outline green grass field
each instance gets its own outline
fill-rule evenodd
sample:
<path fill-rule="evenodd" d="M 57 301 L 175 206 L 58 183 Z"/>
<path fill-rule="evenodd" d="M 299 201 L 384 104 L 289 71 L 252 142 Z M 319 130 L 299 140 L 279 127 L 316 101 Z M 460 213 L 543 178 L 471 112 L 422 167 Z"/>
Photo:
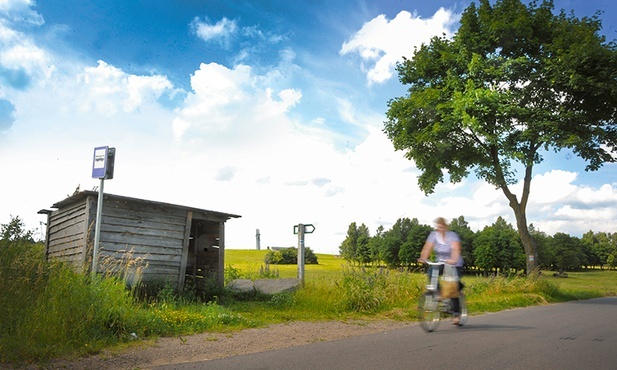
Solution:
<path fill-rule="evenodd" d="M 567 278 L 552 277 L 552 272 L 547 271 L 543 272 L 543 279 L 557 286 L 563 293 L 582 298 L 587 294 L 591 296 L 612 296 L 617 295 L 617 271 L 600 270 L 596 269 L 582 272 L 569 272 Z M 264 258 L 268 250 L 241 250 L 227 249 L 225 256 L 225 263 L 232 266 L 248 276 L 258 278 L 260 268 L 265 267 Z M 305 265 L 305 280 L 310 281 L 331 278 L 335 279 L 341 277 L 343 269 L 350 265 L 343 259 L 334 255 L 324 254 L 317 254 L 319 265 Z M 279 270 L 279 277 L 297 277 L 297 265 L 272 265 L 270 270 Z M 489 278 L 471 276 L 465 276 L 466 280 L 471 283 L 485 280 Z"/>
<path fill-rule="evenodd" d="M 537 279 L 502 277 L 486 277 L 469 273 L 464 277 L 469 307 L 471 314 L 479 314 L 517 307 L 617 295 L 617 271 L 590 270 L 583 272 L 570 272 L 567 278 L 553 277 L 551 272 L 546 271 Z M 298 296 L 311 295 L 310 291 L 318 292 L 329 297 L 327 302 L 317 302 L 316 305 L 337 307 L 335 300 L 353 300 L 353 294 L 357 295 L 356 299 L 379 300 L 378 309 L 350 310 L 346 315 L 362 315 L 377 318 L 414 319 L 414 309 L 418 292 L 423 289 L 425 278 L 422 273 L 410 273 L 389 270 L 382 289 L 353 286 L 362 283 L 363 278 L 347 286 L 338 283 L 358 278 L 357 267 L 350 266 L 344 259 L 331 255 L 317 254 L 319 265 L 305 265 L 305 290 L 297 293 Z M 268 251 L 246 250 L 226 250 L 226 264 L 238 270 L 245 278 L 259 278 L 259 271 L 265 269 L 264 258 Z M 269 270 L 278 272 L 278 277 L 297 277 L 297 265 L 272 265 Z M 389 298 L 375 297 L 383 294 Z M 287 314 L 290 318 L 294 316 L 291 312 Z M 311 315 L 309 310 L 306 314 Z"/>
<path fill-rule="evenodd" d="M 259 274 L 260 269 L 265 268 L 264 258 L 269 250 L 242 250 L 226 249 L 225 254 L 225 262 L 226 266 L 231 266 L 247 276 L 257 278 Z M 305 278 L 307 282 L 317 279 L 340 277 L 342 269 L 348 263 L 343 259 L 334 255 L 324 254 L 317 254 L 319 264 L 305 265 Z M 270 265 L 271 270 L 278 270 L 280 278 L 292 278 L 298 276 L 298 269 L 297 265 Z"/>

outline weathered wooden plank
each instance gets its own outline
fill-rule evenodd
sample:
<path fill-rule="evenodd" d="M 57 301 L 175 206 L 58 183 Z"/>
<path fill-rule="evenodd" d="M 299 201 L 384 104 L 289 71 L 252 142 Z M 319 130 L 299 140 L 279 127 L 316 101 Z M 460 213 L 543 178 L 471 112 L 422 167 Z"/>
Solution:
<path fill-rule="evenodd" d="M 62 255 L 66 253 L 67 254 L 78 253 L 73 250 L 77 250 L 81 248 L 81 244 L 76 240 L 66 243 L 58 243 L 50 244 L 48 250 L 48 256 L 57 256 Z"/>
<path fill-rule="evenodd" d="M 65 235 L 61 237 L 57 236 L 50 237 L 49 246 L 53 246 L 61 244 L 81 244 L 81 235 L 79 234 L 73 234 L 71 235 Z"/>
<path fill-rule="evenodd" d="M 112 266 L 102 265 L 98 267 L 101 274 L 112 274 L 118 276 L 126 277 L 126 274 L 130 276 L 129 280 L 134 281 L 138 281 L 140 280 L 144 282 L 153 281 L 168 281 L 173 285 L 178 279 L 178 275 L 177 268 L 157 269 L 152 269 L 149 267 L 142 269 L 135 268 L 125 269 L 118 269 Z"/>
<path fill-rule="evenodd" d="M 142 265 L 138 267 L 132 266 L 129 268 L 110 265 L 102 266 L 107 272 L 122 273 L 130 272 L 134 275 L 148 276 L 164 275 L 177 277 L 171 282 L 175 287 L 175 282 L 177 281 L 178 271 L 178 266 L 176 265 L 167 266 L 163 265 L 158 266 L 149 264 L 145 266 Z"/>
<path fill-rule="evenodd" d="M 81 220 L 77 220 L 71 224 L 68 223 L 60 225 L 61 227 L 54 228 L 53 230 L 50 230 L 50 239 L 61 238 L 73 235 L 78 235 L 83 236 L 85 228 L 85 223 Z"/>
<path fill-rule="evenodd" d="M 51 227 L 48 228 L 48 236 L 46 252 L 48 260 L 50 258 L 65 260 L 69 255 L 72 263 L 74 259 L 80 258 L 78 248 L 83 247 L 84 219 L 84 208 L 80 206 L 74 206 L 60 212 L 53 212 L 50 218 Z"/>
<path fill-rule="evenodd" d="M 84 203 L 76 203 L 68 207 L 52 212 L 52 217 L 58 219 L 59 221 L 63 221 L 63 218 L 69 218 L 73 217 L 74 214 L 78 214 L 83 213 L 85 206 L 84 208 Z"/>
<path fill-rule="evenodd" d="M 108 215 L 139 220 L 139 219 L 148 220 L 155 218 L 164 219 L 169 223 L 184 224 L 185 215 L 185 211 L 181 209 L 164 207 L 163 206 L 144 203 L 129 202 L 109 201 L 104 203 L 103 215 Z"/>
<path fill-rule="evenodd" d="M 78 255 L 80 252 L 79 248 L 75 247 L 71 247 L 69 248 L 64 248 L 50 251 L 50 256 L 55 257 L 68 257 L 76 255 Z"/>
<path fill-rule="evenodd" d="M 182 240 L 184 236 L 184 227 L 173 229 L 160 229 L 156 227 L 148 228 L 137 227 L 115 224 L 116 225 L 103 222 L 101 226 L 101 233 L 112 233 L 125 235 L 128 238 L 146 236 L 151 236 Z"/>
<path fill-rule="evenodd" d="M 175 222 L 170 222 L 164 218 L 154 217 L 147 220 L 124 217 L 117 215 L 104 215 L 102 218 L 102 225 L 132 228 L 150 229 L 171 230 L 184 230 L 184 224 L 180 224 Z"/>
<path fill-rule="evenodd" d="M 131 209 L 138 210 L 150 213 L 158 213 L 173 215 L 184 215 L 186 211 L 184 207 L 147 201 L 140 199 L 136 199 L 130 200 L 113 197 L 110 199 L 106 195 L 105 200 L 105 204 L 118 208 Z"/>
<path fill-rule="evenodd" d="M 178 271 L 178 265 L 174 264 L 175 265 L 167 264 L 153 263 L 149 263 L 145 269 L 144 268 L 144 272 L 151 274 L 157 273 L 170 274 L 175 274 L 177 277 Z"/>
<path fill-rule="evenodd" d="M 64 251 L 69 251 L 66 253 L 75 253 L 71 250 L 76 249 L 78 249 L 82 247 L 80 243 L 76 240 L 70 243 L 54 244 L 50 244 L 48 253 L 51 255 L 52 254 L 56 255 L 64 253 L 62 252 Z"/>
<path fill-rule="evenodd" d="M 176 248 L 180 249 L 182 245 L 182 239 L 167 238 L 152 236 L 137 235 L 132 237 L 126 235 L 115 233 L 106 233 L 101 233 L 100 240 L 100 244 L 114 244 L 123 245 L 127 247 L 140 245 L 143 246 Z"/>
<path fill-rule="evenodd" d="M 150 261 L 168 261 L 176 263 L 179 265 L 181 260 L 181 256 L 180 253 L 173 254 L 169 253 L 158 253 L 148 252 L 144 251 L 139 248 L 133 248 L 126 250 L 110 250 L 107 245 L 101 247 L 101 255 L 112 256 L 117 259 L 128 258 L 136 260 L 140 259 Z"/>
<path fill-rule="evenodd" d="M 76 222 L 84 219 L 85 211 L 84 205 L 78 205 L 61 211 L 57 211 L 53 212 L 50 216 L 50 225 L 48 226 L 53 233 L 56 229 L 65 227 Z"/>
<path fill-rule="evenodd" d="M 176 217 L 170 217 L 165 215 L 153 214 L 141 214 L 133 212 L 131 214 L 123 213 L 114 213 L 104 212 L 102 219 L 102 223 L 104 223 L 131 226 L 146 228 L 158 228 L 174 230 L 179 228 L 183 228 L 184 224 Z"/>
<path fill-rule="evenodd" d="M 170 278 L 169 283 L 173 286 L 178 279 L 178 274 L 177 269 L 171 268 L 160 268 L 156 269 L 149 266 L 149 267 L 142 271 L 142 275 L 148 280 L 163 280 L 168 277 Z"/>
<path fill-rule="evenodd" d="M 84 231 L 84 220 L 80 219 L 71 224 L 66 223 L 61 225 L 63 227 L 57 227 L 52 231 L 50 231 L 50 239 L 60 239 L 68 237 L 75 236 L 83 237 Z"/>
<path fill-rule="evenodd" d="M 80 271 L 82 266 L 81 263 L 81 253 L 77 250 L 76 253 L 66 253 L 59 255 L 55 255 L 53 254 L 49 256 L 49 257 L 55 261 L 57 261 L 65 263 L 72 265 Z M 69 251 L 64 251 L 67 252 Z"/>

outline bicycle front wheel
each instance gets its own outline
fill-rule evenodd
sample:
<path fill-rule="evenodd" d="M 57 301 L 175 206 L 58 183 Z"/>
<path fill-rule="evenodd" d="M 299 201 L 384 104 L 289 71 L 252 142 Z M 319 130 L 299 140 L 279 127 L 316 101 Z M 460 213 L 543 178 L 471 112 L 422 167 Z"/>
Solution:
<path fill-rule="evenodd" d="M 436 330 L 439 324 L 440 320 L 440 312 L 438 307 L 439 303 L 435 296 L 434 292 L 427 292 L 420 296 L 418 303 L 418 315 L 420 322 L 421 326 L 425 331 L 430 332 Z"/>

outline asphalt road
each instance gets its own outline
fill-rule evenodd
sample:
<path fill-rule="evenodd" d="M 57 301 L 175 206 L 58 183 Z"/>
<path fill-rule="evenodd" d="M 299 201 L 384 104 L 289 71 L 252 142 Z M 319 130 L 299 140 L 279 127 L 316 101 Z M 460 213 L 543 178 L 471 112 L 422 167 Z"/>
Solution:
<path fill-rule="evenodd" d="M 435 332 L 427 333 L 417 326 L 386 332 L 289 348 L 196 363 L 188 363 L 160 366 L 157 370 L 215 369 L 219 370 L 246 369 L 291 369 L 296 370 L 313 369 L 317 370 L 334 369 L 495 369 L 617 369 L 617 297 L 604 298 L 511 310 L 471 317 L 465 327 L 455 327 L 445 320 Z"/>

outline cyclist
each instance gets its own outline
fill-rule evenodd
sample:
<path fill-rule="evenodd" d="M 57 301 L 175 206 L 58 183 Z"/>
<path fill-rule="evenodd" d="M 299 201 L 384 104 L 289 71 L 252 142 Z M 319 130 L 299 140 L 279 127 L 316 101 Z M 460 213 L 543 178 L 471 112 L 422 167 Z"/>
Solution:
<path fill-rule="evenodd" d="M 432 251 L 434 251 L 438 261 L 442 261 L 455 267 L 459 282 L 458 286 L 460 291 L 463 285 L 460 281 L 463 263 L 463 259 L 461 253 L 461 244 L 459 236 L 456 232 L 449 230 L 445 219 L 440 217 L 435 220 L 435 230 L 430 233 L 423 247 L 419 261 L 422 262 L 429 259 Z M 460 325 L 460 306 L 458 298 L 452 298 L 453 318 L 453 325 Z M 443 270 L 444 266 L 440 266 L 440 274 L 443 274 Z M 428 274 L 432 273 L 429 268 Z"/>

